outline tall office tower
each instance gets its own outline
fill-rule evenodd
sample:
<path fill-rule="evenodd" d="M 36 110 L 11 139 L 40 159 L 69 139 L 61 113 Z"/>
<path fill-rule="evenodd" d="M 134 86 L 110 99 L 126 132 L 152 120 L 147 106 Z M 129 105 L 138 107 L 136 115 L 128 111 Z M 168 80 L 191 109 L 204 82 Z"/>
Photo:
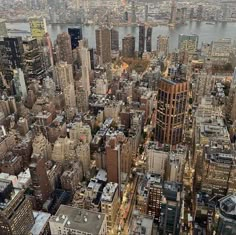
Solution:
<path fill-rule="evenodd" d="M 223 235 L 228 234 L 226 235 L 231 235 L 235 234 L 236 228 L 236 209 L 235 211 L 236 205 L 236 196 L 234 195 L 229 195 L 225 197 L 224 197 L 219 200 L 219 217 L 216 231 L 216 235 Z"/>
<path fill-rule="evenodd" d="M 136 2 L 132 1 L 131 6 L 131 23 L 136 23 L 136 8 L 135 3 Z"/>
<path fill-rule="evenodd" d="M 125 10 L 123 18 L 124 22 L 128 22 L 129 18 L 127 10 L 126 12 Z"/>
<path fill-rule="evenodd" d="M 180 19 L 181 23 L 185 23 L 186 17 L 187 8 L 183 7 L 181 8 L 181 12 Z"/>
<path fill-rule="evenodd" d="M 79 43 L 79 54 L 81 63 L 82 77 L 82 85 L 85 91 L 86 91 L 87 97 L 89 96 L 91 92 L 90 91 L 90 77 L 91 65 L 90 54 L 89 50 L 87 46 L 87 40 L 81 40 Z"/>
<path fill-rule="evenodd" d="M 125 57 L 131 57 L 131 58 L 135 56 L 135 37 L 131 35 L 128 35 L 122 39 L 122 56 Z"/>
<path fill-rule="evenodd" d="M 24 53 L 22 39 L 19 37 L 6 37 L 2 39 L 4 40 L 0 40 L 0 69 L 4 77 L 7 82 L 12 80 L 14 74 L 13 73 L 13 69 L 19 68 L 23 69 L 24 68 L 23 59 Z"/>
<path fill-rule="evenodd" d="M 61 205 L 54 216 L 51 216 L 49 222 L 51 234 L 63 234 L 68 235 L 72 233 L 75 234 L 80 234 L 101 235 L 107 235 L 107 222 L 106 215 L 102 213 L 96 212 L 89 210 L 81 209 L 64 205 Z"/>
<path fill-rule="evenodd" d="M 91 69 L 94 70 L 95 66 L 95 62 L 94 49 L 93 48 L 89 48 L 90 58 L 91 65 Z"/>
<path fill-rule="evenodd" d="M 21 37 L 4 37 L 3 40 L 3 42 L 5 45 L 7 53 L 7 57 L 11 64 L 11 67 L 12 69 L 21 68 L 23 69 L 23 57 L 24 51 L 22 39 Z"/>
<path fill-rule="evenodd" d="M 7 37 L 8 36 L 7 31 L 6 24 L 6 20 L 5 19 L 1 19 L 0 17 L 0 37 Z"/>
<path fill-rule="evenodd" d="M 202 21 L 203 19 L 203 5 L 199 5 L 197 9 L 197 16 L 196 14 L 197 21 Z"/>
<path fill-rule="evenodd" d="M 172 0 L 171 7 L 171 13 L 169 23 L 171 24 L 175 24 L 176 22 L 177 10 L 176 1 L 174 0 Z"/>
<path fill-rule="evenodd" d="M 225 2 L 222 6 L 222 10 L 223 14 L 222 17 L 222 21 L 227 21 L 227 19 L 229 16 L 229 11 L 228 6 Z"/>
<path fill-rule="evenodd" d="M 30 173 L 32 182 L 33 195 L 34 195 L 36 200 L 37 208 L 41 209 L 43 205 L 47 199 L 49 199 L 51 192 L 51 188 L 50 184 L 45 165 L 45 161 L 43 157 L 41 155 L 37 154 L 32 154 L 31 158 L 31 162 L 29 166 Z"/>
<path fill-rule="evenodd" d="M 162 78 L 160 81 L 158 92 L 157 107 L 157 117 L 156 136 L 157 140 L 162 143 L 174 145 L 181 143 L 183 134 L 185 115 L 187 105 L 188 89 L 188 81 L 180 79 L 175 79 L 169 80 Z"/>
<path fill-rule="evenodd" d="M 38 44 L 37 39 L 29 38 L 28 38 L 23 41 L 24 52 L 25 70 L 25 76 L 28 78 L 25 80 L 33 80 L 31 79 L 41 80 L 46 77 L 45 72 L 46 72 L 45 69 L 43 61 L 43 58 L 41 49 Z"/>
<path fill-rule="evenodd" d="M 57 48 L 56 46 L 57 59 L 58 63 L 60 61 L 67 62 L 68 64 L 72 64 L 73 62 L 72 52 L 71 39 L 69 34 L 64 32 L 58 35 L 56 40 Z"/>
<path fill-rule="evenodd" d="M 151 52 L 152 50 L 152 27 L 148 27 L 147 30 L 146 45 L 146 50 L 147 52 Z"/>
<path fill-rule="evenodd" d="M 82 32 L 82 28 L 68 28 L 68 32 L 70 36 L 71 40 L 71 42 L 72 50 L 79 46 L 79 41 L 83 39 Z"/>
<path fill-rule="evenodd" d="M 169 51 L 169 37 L 167 36 L 159 35 L 157 38 L 157 55 L 160 57 L 166 57 L 168 55 Z"/>
<path fill-rule="evenodd" d="M 138 53 L 139 51 L 139 56 L 142 56 L 143 53 L 145 48 L 145 25 L 139 25 L 139 46 Z"/>
<path fill-rule="evenodd" d="M 164 182 L 163 189 L 163 198 L 161 204 L 161 209 L 160 226 L 160 230 L 161 234 L 169 234 L 178 235 L 180 231 L 180 216 L 181 212 L 182 196 L 182 184 L 181 184 L 174 182 Z"/>
<path fill-rule="evenodd" d="M 148 5 L 146 3 L 145 7 L 145 11 L 144 20 L 146 22 L 148 22 Z"/>
<path fill-rule="evenodd" d="M 192 53 L 196 51 L 198 47 L 199 36 L 195 34 L 189 35 L 180 34 L 178 40 L 178 49 L 182 51 L 186 51 Z"/>
<path fill-rule="evenodd" d="M 14 76 L 13 81 L 14 83 L 15 93 L 18 98 L 19 98 L 23 97 L 21 98 L 25 99 L 27 95 L 27 91 L 24 75 L 23 71 L 19 68 L 19 69 L 14 70 Z"/>
<path fill-rule="evenodd" d="M 121 180 L 121 168 L 120 163 L 121 165 L 120 149 L 120 145 L 117 141 L 116 137 L 112 137 L 107 141 L 106 146 L 106 162 L 107 172 L 108 182 L 113 182 L 118 183 L 118 184 L 120 188 Z"/>
<path fill-rule="evenodd" d="M 5 180 L 1 179 L 0 182 L 0 235 L 22 235 L 29 234 L 30 230 L 34 223 L 34 218 L 32 209 L 32 205 L 29 199 L 26 198 L 24 194 L 24 189 L 14 188 L 10 180 Z"/>
<path fill-rule="evenodd" d="M 55 75 L 56 85 L 59 89 L 63 90 L 65 88 L 69 85 L 74 83 L 73 74 L 73 72 L 72 65 L 67 63 L 68 62 L 59 62 L 55 67 Z"/>
<path fill-rule="evenodd" d="M 99 64 L 103 64 L 111 62 L 111 33 L 109 29 L 107 28 L 102 28 L 102 27 L 96 30 L 96 48 L 97 54 L 99 57 Z"/>
<path fill-rule="evenodd" d="M 117 30 L 113 29 L 111 29 L 111 50 L 118 51 L 119 51 L 119 32 Z"/>
<path fill-rule="evenodd" d="M 46 23 L 46 19 L 41 16 L 39 17 L 33 17 L 29 18 L 30 29 L 32 37 L 38 40 L 42 40 L 44 36 L 47 31 Z"/>
<path fill-rule="evenodd" d="M 117 216 L 117 212 L 119 208 L 119 203 L 118 184 L 116 183 L 110 182 L 103 188 L 103 192 L 101 198 L 101 212 L 107 215 L 107 226 L 108 232 L 111 232 L 112 229 L 115 225 L 116 218 Z"/>
<path fill-rule="evenodd" d="M 191 8 L 190 11 L 189 19 L 192 20 L 194 16 L 194 8 Z"/>

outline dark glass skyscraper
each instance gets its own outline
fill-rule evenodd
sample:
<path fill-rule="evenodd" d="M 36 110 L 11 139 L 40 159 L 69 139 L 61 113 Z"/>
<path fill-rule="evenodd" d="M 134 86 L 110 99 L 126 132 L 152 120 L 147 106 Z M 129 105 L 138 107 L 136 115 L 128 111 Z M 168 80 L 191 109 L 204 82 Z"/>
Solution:
<path fill-rule="evenodd" d="M 111 29 L 111 50 L 118 51 L 119 51 L 119 32 L 117 30 L 113 29 Z"/>
<path fill-rule="evenodd" d="M 146 44 L 146 50 L 147 52 L 151 52 L 152 50 L 152 27 L 148 27 L 147 31 Z"/>
<path fill-rule="evenodd" d="M 68 28 L 68 32 L 71 38 L 71 40 L 72 50 L 76 48 L 77 46 L 78 48 L 79 43 L 80 42 L 78 41 L 83 39 L 82 33 L 82 29 L 80 28 Z"/>
<path fill-rule="evenodd" d="M 139 56 L 143 56 L 142 55 L 144 51 L 145 43 L 145 27 L 144 25 L 140 25 L 139 28 Z"/>

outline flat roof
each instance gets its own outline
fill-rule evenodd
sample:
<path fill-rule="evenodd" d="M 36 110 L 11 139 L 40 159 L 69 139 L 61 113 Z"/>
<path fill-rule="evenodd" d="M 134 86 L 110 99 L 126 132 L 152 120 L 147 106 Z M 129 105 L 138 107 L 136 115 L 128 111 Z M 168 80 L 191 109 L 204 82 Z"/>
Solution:
<path fill-rule="evenodd" d="M 101 228 L 104 221 L 106 215 L 102 213 L 86 210 L 64 205 L 61 205 L 56 213 L 56 215 L 50 218 L 50 222 L 59 223 L 57 224 L 62 224 L 65 228 L 72 229 L 91 234 L 92 235 L 97 235 Z"/>
<path fill-rule="evenodd" d="M 33 215 L 35 220 L 35 222 L 33 226 L 30 231 L 33 235 L 40 235 L 43 230 L 45 227 L 51 215 L 51 214 L 45 212 L 39 211 L 33 211 Z"/>

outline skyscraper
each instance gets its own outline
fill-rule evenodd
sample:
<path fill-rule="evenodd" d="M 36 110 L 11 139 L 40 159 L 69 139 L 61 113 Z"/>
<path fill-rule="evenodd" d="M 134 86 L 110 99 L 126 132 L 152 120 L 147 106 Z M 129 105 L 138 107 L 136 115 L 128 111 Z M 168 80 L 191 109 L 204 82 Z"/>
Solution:
<path fill-rule="evenodd" d="M 79 44 L 79 54 L 81 63 L 82 75 L 82 85 L 88 97 L 90 94 L 90 80 L 89 75 L 90 77 L 91 66 L 90 53 L 86 45 L 87 43 L 87 41 L 85 40 L 81 40 Z"/>
<path fill-rule="evenodd" d="M 202 21 L 203 17 L 203 5 L 199 5 L 197 9 L 197 15 L 196 18 L 197 16 L 197 21 Z"/>
<path fill-rule="evenodd" d="M 145 48 L 145 26 L 143 25 L 139 25 L 139 46 L 138 53 L 139 51 L 139 56 L 142 56 L 143 53 Z"/>
<path fill-rule="evenodd" d="M 43 61 L 42 52 L 40 47 L 39 46 L 37 39 L 31 38 L 26 38 L 23 42 L 24 52 L 24 56 L 25 68 L 27 80 L 37 79 L 38 80 L 42 80 L 45 76 L 45 67 Z"/>
<path fill-rule="evenodd" d="M 6 21 L 5 19 L 0 19 L 0 36 L 3 37 L 7 37 L 7 34 Z"/>
<path fill-rule="evenodd" d="M 96 48 L 97 54 L 99 57 L 99 64 L 103 64 L 111 62 L 111 33 L 109 29 L 107 28 L 102 27 L 96 30 Z"/>
<path fill-rule="evenodd" d="M 148 22 L 148 5 L 146 3 L 145 8 L 145 13 L 144 18 L 145 22 Z"/>
<path fill-rule="evenodd" d="M 162 78 L 160 81 L 158 92 L 157 111 L 157 118 L 156 137 L 159 142 L 167 144 L 175 145 L 182 142 L 183 133 L 185 116 L 187 104 L 188 88 L 188 84 L 186 80 L 181 79 L 177 79 L 169 80 Z"/>
<path fill-rule="evenodd" d="M 14 85 L 16 96 L 26 98 L 27 94 L 27 90 L 25 82 L 24 74 L 22 70 L 21 69 L 17 69 L 15 70 L 14 71 Z"/>
<path fill-rule="evenodd" d="M 152 27 L 148 27 L 147 30 L 146 45 L 146 50 L 147 52 L 151 52 L 152 50 Z"/>
<path fill-rule="evenodd" d="M 163 198 L 161 204 L 160 228 L 161 234 L 169 234 L 178 235 L 180 231 L 179 232 L 180 226 L 180 218 L 181 210 L 182 198 L 181 193 L 182 189 L 182 185 L 175 182 L 164 182 L 163 189 Z"/>
<path fill-rule="evenodd" d="M 70 36 L 71 40 L 71 42 L 72 50 L 79 46 L 79 41 L 83 39 L 82 32 L 82 28 L 68 28 L 68 32 Z"/>
<path fill-rule="evenodd" d="M 128 35 L 122 39 L 122 56 L 127 57 L 134 57 L 135 55 L 135 37 L 131 35 Z"/>
<path fill-rule="evenodd" d="M 136 8 L 135 3 L 136 2 L 132 1 L 131 6 L 131 23 L 136 23 Z"/>
<path fill-rule="evenodd" d="M 107 172 L 108 182 L 113 182 L 118 183 L 118 184 L 120 188 L 121 180 L 121 165 L 120 167 L 121 161 L 120 157 L 121 159 L 120 153 L 121 155 L 120 145 L 117 141 L 116 137 L 110 137 L 106 145 L 106 162 Z"/>
<path fill-rule="evenodd" d="M 62 90 L 67 86 L 73 83 L 73 72 L 72 65 L 65 62 L 59 62 L 55 67 L 55 78 L 57 87 Z"/>
<path fill-rule="evenodd" d="M 176 1 L 174 0 L 172 0 L 171 9 L 170 21 L 168 22 L 171 24 L 175 24 L 176 22 L 177 9 L 176 5 Z"/>
<path fill-rule="evenodd" d="M 14 69 L 18 68 L 22 68 L 23 70 L 23 55 L 24 51 L 23 44 L 21 37 L 4 37 L 3 42 L 5 45 L 7 53 L 8 60 L 11 62 L 11 67 Z"/>
<path fill-rule="evenodd" d="M 23 189 L 14 188 L 10 180 L 5 180 L 1 179 L 0 182 L 0 235 L 22 235 L 29 234 L 29 232 L 34 223 L 34 220 L 31 201 L 25 197 Z"/>
<path fill-rule="evenodd" d="M 117 30 L 113 29 L 111 29 L 111 50 L 118 51 L 119 51 L 119 32 Z"/>
<path fill-rule="evenodd" d="M 157 55 L 161 57 L 164 56 L 165 58 L 168 54 L 169 50 L 169 37 L 167 36 L 159 35 L 157 38 Z"/>
<path fill-rule="evenodd" d="M 33 194 L 35 197 L 37 205 L 37 208 L 42 208 L 43 204 L 49 197 L 51 193 L 51 187 L 47 173 L 45 165 L 45 161 L 43 157 L 41 155 L 37 154 L 32 154 L 31 158 L 31 162 L 29 166 L 30 172 L 31 177 L 32 181 Z"/>
<path fill-rule="evenodd" d="M 47 31 L 46 23 L 46 19 L 41 16 L 39 17 L 33 17 L 29 18 L 29 21 L 31 33 L 32 37 L 37 39 L 38 40 L 42 40 L 44 36 Z"/>
<path fill-rule="evenodd" d="M 67 64 L 72 64 L 73 62 L 72 52 L 71 39 L 69 35 L 69 34 L 64 32 L 58 35 L 56 40 L 57 46 L 56 52 L 57 54 L 57 58 L 58 62 L 61 61 L 69 63 Z"/>

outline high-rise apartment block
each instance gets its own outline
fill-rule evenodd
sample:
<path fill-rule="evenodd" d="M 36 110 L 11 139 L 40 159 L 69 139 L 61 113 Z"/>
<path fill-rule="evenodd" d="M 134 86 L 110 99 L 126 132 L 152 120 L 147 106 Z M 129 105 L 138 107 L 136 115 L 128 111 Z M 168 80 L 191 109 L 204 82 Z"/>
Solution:
<path fill-rule="evenodd" d="M 73 62 L 72 52 L 71 39 L 69 34 L 64 32 L 58 35 L 56 40 L 57 46 L 56 50 L 57 54 L 57 61 L 59 62 L 61 61 L 69 63 L 67 64 L 72 64 Z"/>
<path fill-rule="evenodd" d="M 108 63 L 111 62 L 111 31 L 107 28 L 102 28 L 102 27 L 96 30 L 96 48 L 97 54 L 99 57 L 99 63 L 102 64 Z"/>
<path fill-rule="evenodd" d="M 128 35 L 122 39 L 122 56 L 127 57 L 131 57 L 131 58 L 135 56 L 135 37 L 131 35 Z"/>
<path fill-rule="evenodd" d="M 157 118 L 156 137 L 159 142 L 167 144 L 174 145 L 181 143 L 183 136 L 184 123 L 187 104 L 188 90 L 188 83 L 186 80 L 178 79 L 173 80 L 169 80 L 162 78 L 159 85 L 157 107 Z"/>

